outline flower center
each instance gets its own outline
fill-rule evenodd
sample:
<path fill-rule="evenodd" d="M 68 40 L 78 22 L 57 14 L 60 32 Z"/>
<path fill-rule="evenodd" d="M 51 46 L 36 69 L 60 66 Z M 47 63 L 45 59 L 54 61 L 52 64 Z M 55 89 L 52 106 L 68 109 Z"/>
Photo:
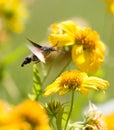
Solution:
<path fill-rule="evenodd" d="M 76 36 L 76 44 L 81 45 L 83 46 L 83 50 L 94 50 L 96 47 L 96 45 L 99 39 L 99 34 L 98 36 L 97 32 L 90 30 L 92 29 L 87 28 L 86 29 L 80 30 Z"/>
<path fill-rule="evenodd" d="M 61 83 L 60 83 L 62 87 L 64 87 L 70 89 L 75 89 L 79 86 L 81 85 L 82 81 L 82 77 L 80 73 L 76 70 L 73 70 L 69 72 L 64 72 L 61 77 L 62 79 L 61 78 Z"/>

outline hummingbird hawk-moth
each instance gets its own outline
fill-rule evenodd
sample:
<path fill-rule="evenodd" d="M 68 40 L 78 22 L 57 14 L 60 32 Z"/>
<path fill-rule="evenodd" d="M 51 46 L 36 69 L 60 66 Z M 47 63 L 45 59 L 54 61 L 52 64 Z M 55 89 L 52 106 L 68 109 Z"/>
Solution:
<path fill-rule="evenodd" d="M 31 55 L 27 56 L 24 60 L 21 65 L 22 67 L 27 64 L 33 61 L 33 62 L 37 62 L 37 63 L 41 61 L 41 62 L 45 63 L 46 58 L 47 58 L 52 51 L 56 51 L 56 49 L 55 49 L 53 45 L 53 47 L 43 46 L 40 45 L 34 42 L 29 39 L 27 40 L 31 43 L 32 43 L 33 46 L 27 45 L 30 50 L 32 53 Z"/>

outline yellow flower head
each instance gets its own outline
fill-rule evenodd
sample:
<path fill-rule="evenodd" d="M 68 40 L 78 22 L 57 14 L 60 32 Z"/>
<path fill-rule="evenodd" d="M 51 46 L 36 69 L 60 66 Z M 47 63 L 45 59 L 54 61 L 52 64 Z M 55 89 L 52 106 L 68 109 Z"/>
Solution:
<path fill-rule="evenodd" d="M 114 130 L 114 112 L 110 113 L 109 115 L 107 115 L 104 117 L 108 130 Z"/>
<path fill-rule="evenodd" d="M 75 44 L 72 49 L 72 58 L 77 67 L 82 71 L 89 73 L 95 73 L 99 68 L 103 62 L 104 60 L 104 54 L 106 49 L 104 44 L 100 41 L 99 40 L 99 34 L 98 36 L 97 32 L 93 31 L 89 28 L 85 28 L 79 31 L 78 32 L 75 38 Z"/>
<path fill-rule="evenodd" d="M 50 44 L 53 45 L 57 44 L 57 47 L 66 46 L 66 45 L 70 45 L 74 44 L 75 40 L 75 35 L 78 29 L 78 26 L 74 23 L 71 21 L 63 21 L 65 22 L 61 22 L 57 24 L 53 24 L 51 27 L 51 34 L 49 36 Z"/>
<path fill-rule="evenodd" d="M 59 95 L 61 95 L 65 94 L 71 90 L 75 90 L 86 95 L 88 94 L 88 90 L 91 89 L 98 90 L 102 90 L 104 92 L 109 84 L 108 81 L 95 77 L 90 76 L 89 78 L 86 73 L 83 73 L 76 70 L 73 70 L 69 72 L 63 72 L 53 83 L 46 87 L 45 91 L 44 96 L 47 96 L 53 94 L 57 92 L 59 92 Z"/>
<path fill-rule="evenodd" d="M 114 0 L 103 0 L 107 3 L 107 7 L 109 11 L 109 12 L 114 13 Z"/>
<path fill-rule="evenodd" d="M 77 25 L 71 21 L 65 21 L 58 24 L 53 24 L 51 27 L 51 33 L 49 36 L 49 38 L 51 45 L 57 45 L 57 47 L 68 46 L 68 45 L 72 45 L 72 59 L 78 68 L 82 71 L 89 73 L 93 73 L 97 72 L 100 67 L 104 61 L 104 56 L 106 49 L 106 48 L 103 42 L 101 42 L 99 38 L 99 34 L 95 31 L 94 31 L 89 28 L 83 28 Z"/>
<path fill-rule="evenodd" d="M 24 27 L 24 23 L 25 23 L 27 16 L 27 12 L 26 8 L 22 2 L 18 0 L 4 0 L 0 2 L 0 18 L 2 21 L 3 26 L 7 29 L 6 30 L 8 29 L 15 32 L 19 33 L 23 31 Z"/>
<path fill-rule="evenodd" d="M 2 101 L 0 101 L 0 130 L 33 130 L 31 129 L 38 130 L 51 130 L 51 128 L 49 126 L 48 122 L 48 118 L 46 114 L 45 110 L 38 102 L 30 100 L 27 100 L 25 101 L 19 105 L 15 107 L 12 107 L 6 103 Z"/>
<path fill-rule="evenodd" d="M 14 113 L 13 113 L 16 117 L 18 123 L 19 121 L 19 127 L 22 129 L 27 128 L 24 130 L 29 130 L 30 128 L 33 129 L 34 127 L 34 130 L 51 130 L 51 128 L 49 126 L 48 122 L 48 118 L 46 114 L 45 110 L 38 102 L 30 100 L 27 100 L 25 101 L 16 107 Z"/>

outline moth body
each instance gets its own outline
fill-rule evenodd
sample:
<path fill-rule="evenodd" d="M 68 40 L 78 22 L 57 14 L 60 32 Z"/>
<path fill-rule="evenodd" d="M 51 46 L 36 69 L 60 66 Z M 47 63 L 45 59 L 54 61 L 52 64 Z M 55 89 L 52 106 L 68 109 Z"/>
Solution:
<path fill-rule="evenodd" d="M 48 57 L 51 52 L 57 50 L 53 47 L 42 46 L 28 39 L 29 41 L 30 42 L 31 42 L 33 46 L 27 45 L 30 50 L 32 53 L 32 54 L 25 58 L 21 65 L 22 67 L 27 64 L 33 61 L 40 62 L 40 61 L 44 63 L 45 63 L 46 58 Z"/>

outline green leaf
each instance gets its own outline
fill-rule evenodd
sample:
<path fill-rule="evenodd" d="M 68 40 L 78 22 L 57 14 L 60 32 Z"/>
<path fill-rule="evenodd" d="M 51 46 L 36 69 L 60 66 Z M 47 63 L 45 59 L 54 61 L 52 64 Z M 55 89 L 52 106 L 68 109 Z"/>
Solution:
<path fill-rule="evenodd" d="M 33 66 L 33 71 L 34 75 L 33 80 L 33 90 L 32 88 L 33 94 L 29 94 L 29 98 L 31 98 L 33 100 L 38 100 L 39 98 L 42 94 L 42 86 L 39 72 L 37 67 L 35 63 Z"/>

